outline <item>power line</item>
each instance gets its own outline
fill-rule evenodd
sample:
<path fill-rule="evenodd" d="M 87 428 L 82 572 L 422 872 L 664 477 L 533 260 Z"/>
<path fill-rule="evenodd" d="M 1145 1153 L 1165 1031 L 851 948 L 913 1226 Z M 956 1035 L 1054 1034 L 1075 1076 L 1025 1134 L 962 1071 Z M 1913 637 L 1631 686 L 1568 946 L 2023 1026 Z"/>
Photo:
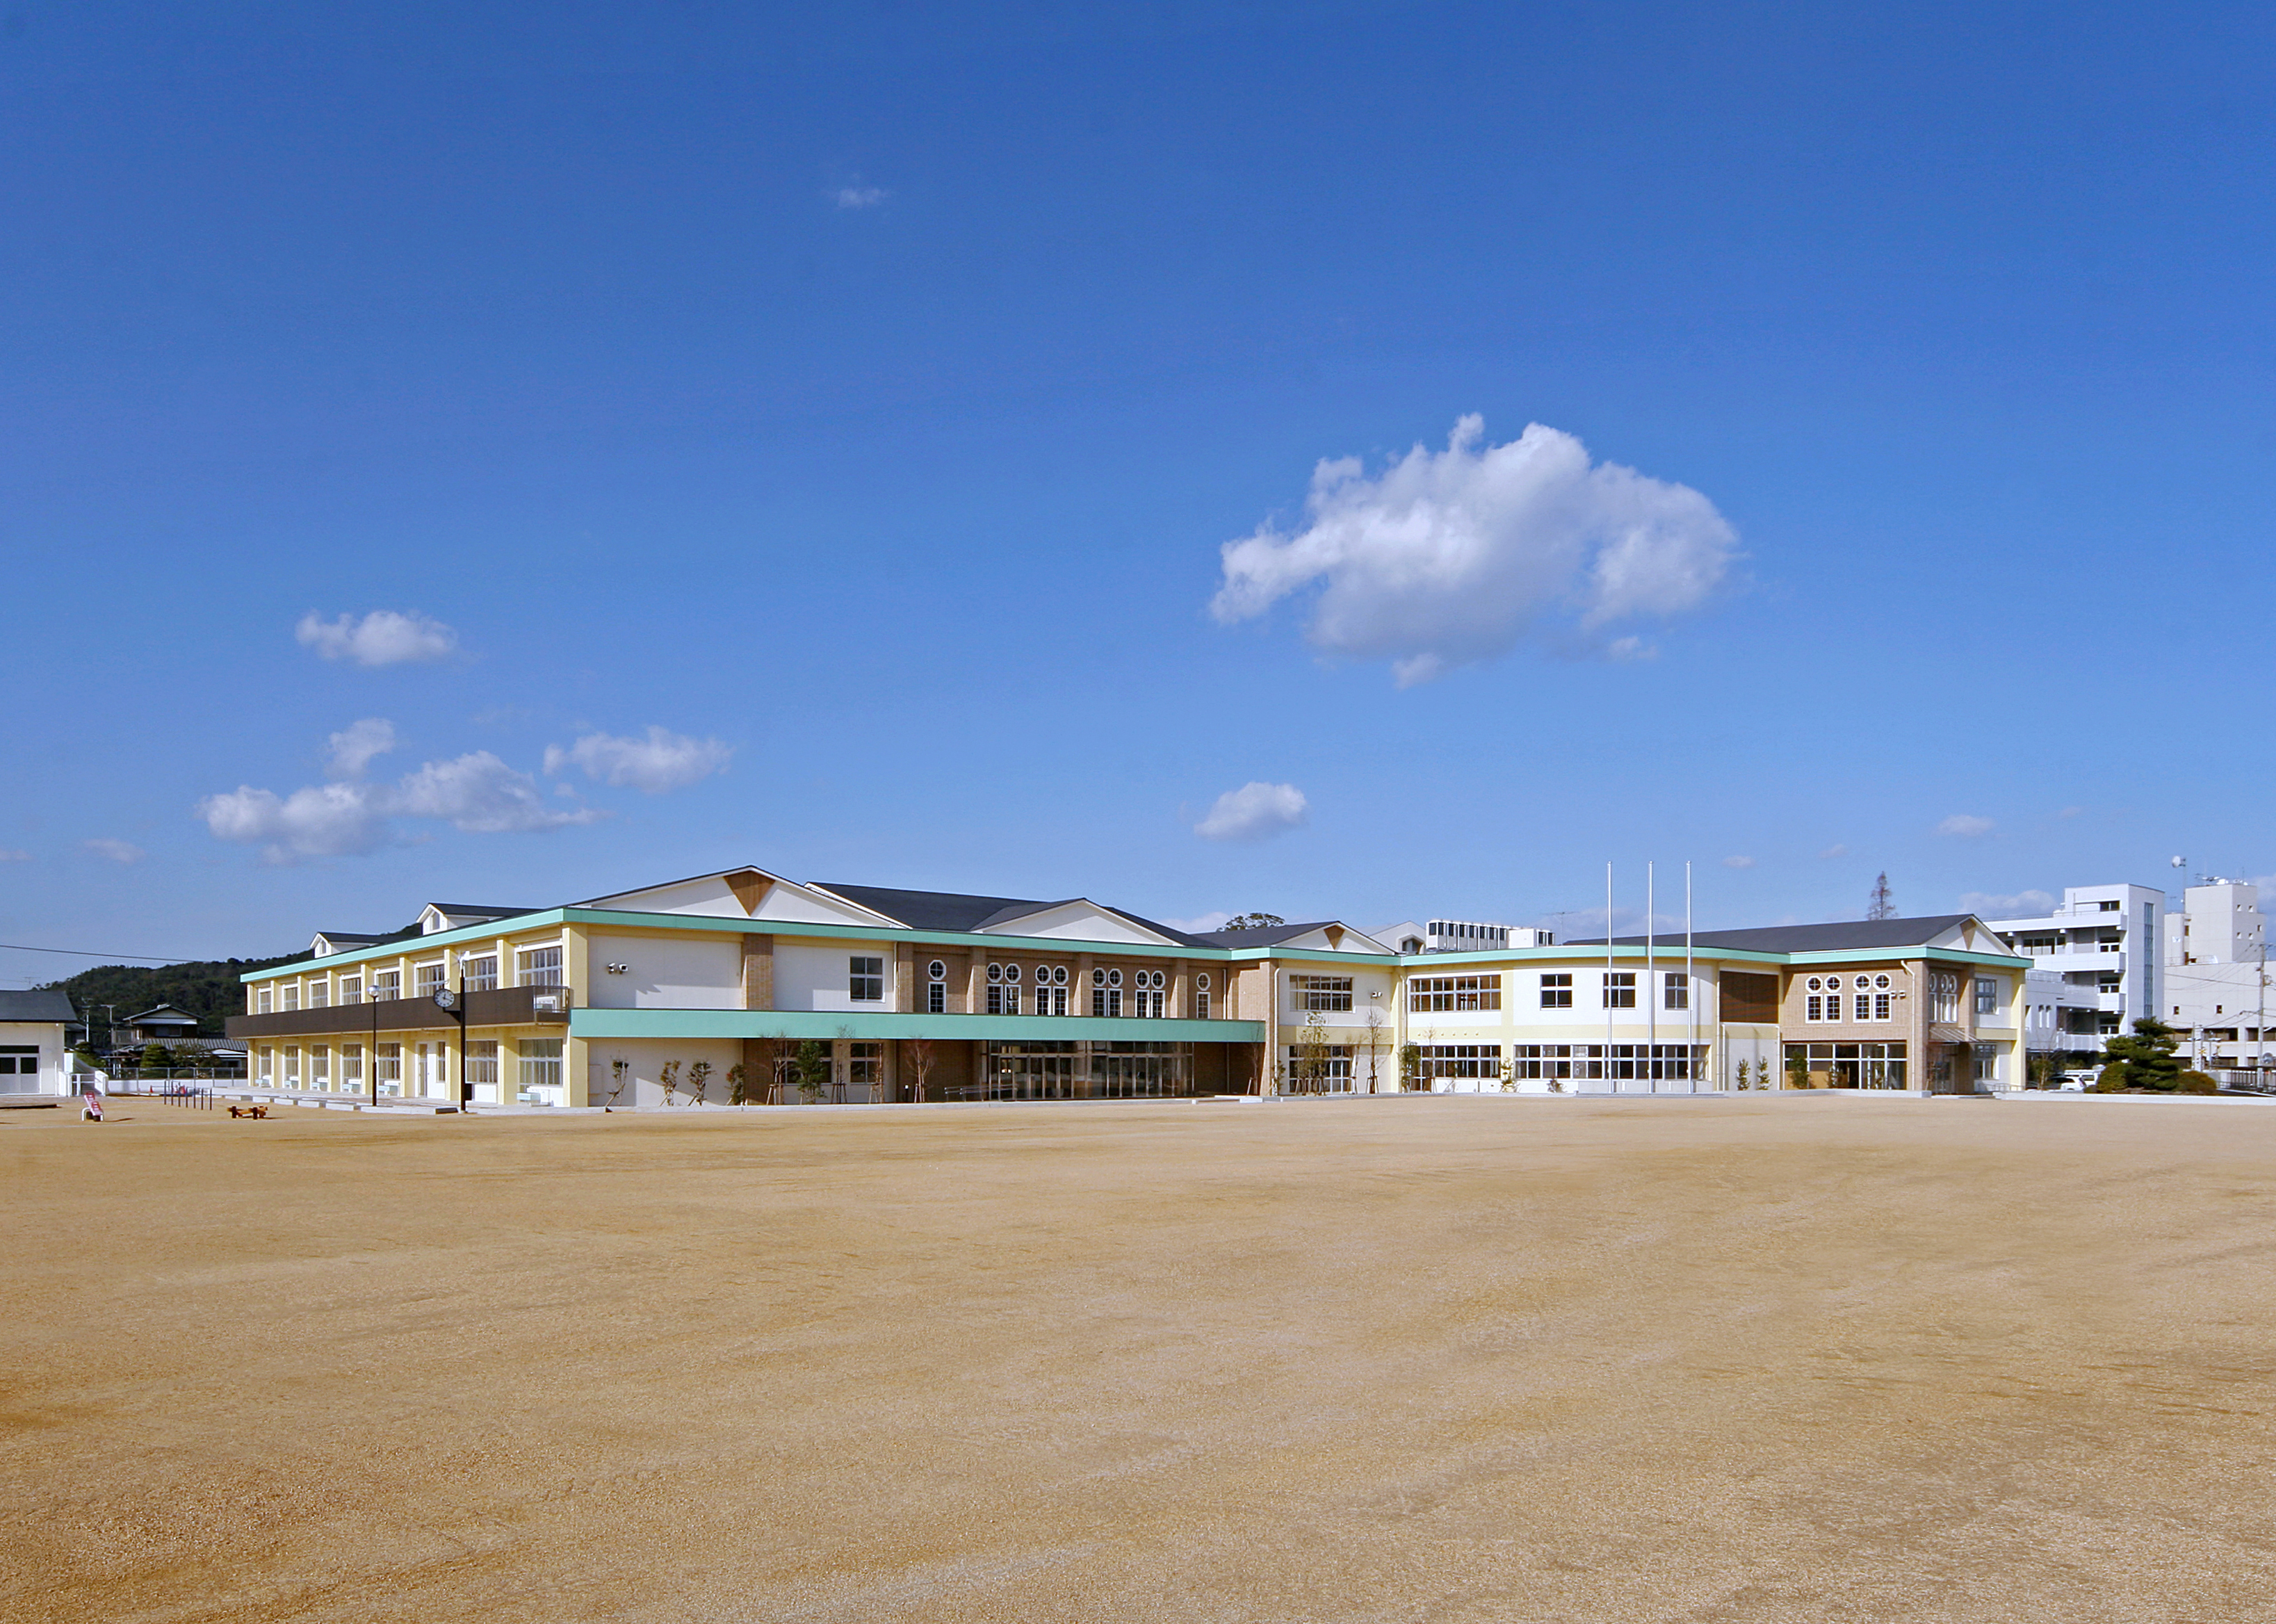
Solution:
<path fill-rule="evenodd" d="M 0 944 L 0 950 L 15 951 L 105 959 L 137 960 L 163 965 L 193 961 L 186 956 L 164 957 L 131 953 L 108 953 L 86 951 Z"/>

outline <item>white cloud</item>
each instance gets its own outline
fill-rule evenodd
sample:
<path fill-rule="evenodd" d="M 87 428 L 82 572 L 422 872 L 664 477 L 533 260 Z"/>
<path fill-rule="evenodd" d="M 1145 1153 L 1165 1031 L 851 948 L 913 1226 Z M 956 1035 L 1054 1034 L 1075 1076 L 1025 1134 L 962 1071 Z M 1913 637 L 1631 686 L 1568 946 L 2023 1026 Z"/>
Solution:
<path fill-rule="evenodd" d="M 244 785 L 231 793 L 206 797 L 196 809 L 214 836 L 225 840 L 263 843 L 266 861 L 281 865 L 306 858 L 367 854 L 393 841 L 395 836 L 387 820 L 388 787 L 358 783 L 335 783 L 300 788 L 283 799 L 269 790 Z"/>
<path fill-rule="evenodd" d="M 1389 659 L 1401 687 L 1505 652 L 1530 634 L 1559 649 L 1641 659 L 1651 651 L 1635 636 L 1606 637 L 1605 627 L 1639 617 L 1665 617 L 1696 607 L 1722 582 L 1737 554 L 1737 535 L 1702 493 L 1609 463 L 1595 464 L 1574 436 L 1534 423 L 1510 444 L 1486 445 L 1482 418 L 1471 414 L 1459 421 L 1443 453 L 1417 447 L 1370 480 L 1356 457 L 1321 461 L 1313 473 L 1303 528 L 1290 535 L 1270 525 L 1221 548 L 1224 580 L 1210 607 L 1220 624 L 1258 617 L 1279 600 L 1320 581 L 1306 636 L 1330 655 Z"/>
<path fill-rule="evenodd" d="M 132 864 L 141 861 L 147 854 L 144 849 L 125 840 L 110 838 L 97 838 L 83 840 L 82 846 L 90 852 L 120 864 Z"/>
<path fill-rule="evenodd" d="M 1742 855 L 1732 855 L 1722 860 L 1723 866 L 1735 869 L 1749 869 L 1756 867 L 1756 860 L 1751 856 Z"/>
<path fill-rule="evenodd" d="M 1242 840 L 1261 839 L 1307 823 L 1309 807 L 1305 796 L 1292 785 L 1252 781 L 1240 788 L 1222 793 L 1194 831 L 1206 839 Z"/>
<path fill-rule="evenodd" d="M 1191 919 L 1171 919 L 1161 922 L 1174 930 L 1189 934 L 1204 934 L 1222 929 L 1233 915 L 1229 911 L 1213 910 Z"/>
<path fill-rule="evenodd" d="M 11 848 L 0 848 L 0 862 L 13 861 L 28 861 L 33 860 L 30 852 Z"/>
<path fill-rule="evenodd" d="M 295 628 L 297 640 L 329 660 L 345 660 L 365 667 L 438 661 L 449 657 L 457 649 L 458 634 L 452 628 L 416 611 L 406 614 L 391 611 L 375 611 L 359 618 L 345 613 L 328 623 L 313 612 L 303 617 Z"/>
<path fill-rule="evenodd" d="M 328 742 L 328 773 L 338 778 L 361 778 L 371 759 L 396 749 L 398 739 L 392 723 L 383 718 L 367 718 L 353 723 L 348 728 L 330 735 Z"/>
<path fill-rule="evenodd" d="M 2086 808 L 2075 805 L 2063 808 L 2057 812 L 2056 816 L 2064 819 L 2073 818 L 2082 815 Z"/>
<path fill-rule="evenodd" d="M 1972 815 L 1957 814 L 1946 817 L 1938 824 L 1936 831 L 1938 835 L 1969 838 L 1981 837 L 1996 828 L 1994 821 L 1989 818 Z"/>
<path fill-rule="evenodd" d="M 1823 860 L 1836 859 L 1848 854 L 1848 849 L 1845 844 L 1836 843 L 1823 849 L 1817 855 Z"/>
<path fill-rule="evenodd" d="M 2046 915 L 2055 906 L 2058 899 L 2044 890 L 2028 889 L 2010 896 L 1970 892 L 1963 894 L 1957 899 L 1960 910 L 1990 919 Z"/>
<path fill-rule="evenodd" d="M 548 746 L 542 761 L 549 776 L 573 763 L 583 769 L 589 778 L 617 786 L 631 785 L 652 795 L 687 786 L 724 768 L 732 754 L 732 747 L 715 739 L 695 740 L 651 725 L 644 739 L 596 733 L 581 737 L 567 748 Z"/>
<path fill-rule="evenodd" d="M 591 823 L 603 815 L 590 808 L 551 809 L 534 778 L 484 751 L 423 764 L 395 785 L 346 781 L 302 787 L 285 796 L 248 785 L 203 799 L 195 810 L 216 839 L 261 844 L 265 861 L 284 865 L 306 859 L 367 854 L 402 839 L 395 818 L 426 818 L 443 821 L 463 831 L 488 833 L 539 831 Z M 344 757 L 338 740 L 356 731 L 333 736 L 335 762 Z"/>
<path fill-rule="evenodd" d="M 881 204 L 890 194 L 885 189 L 875 186 L 853 186 L 838 188 L 834 194 L 835 204 L 839 209 L 851 210 L 867 209 Z"/>

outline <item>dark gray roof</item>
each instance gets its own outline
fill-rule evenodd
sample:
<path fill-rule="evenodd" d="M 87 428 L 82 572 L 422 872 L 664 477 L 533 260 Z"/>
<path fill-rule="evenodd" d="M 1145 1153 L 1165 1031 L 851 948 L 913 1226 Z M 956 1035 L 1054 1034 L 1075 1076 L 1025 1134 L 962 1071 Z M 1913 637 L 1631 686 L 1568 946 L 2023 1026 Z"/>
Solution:
<path fill-rule="evenodd" d="M 1028 899 L 815 882 L 822 888 L 896 921 L 908 929 L 968 933 L 992 918 L 1010 913 L 1028 913 L 1050 904 Z"/>
<path fill-rule="evenodd" d="M 1237 949 L 1274 945 L 1309 932 L 1323 930 L 1339 922 L 1319 921 L 1273 926 L 1208 932 L 1192 938 L 1197 944 Z"/>
<path fill-rule="evenodd" d="M 1215 938 L 1192 935 L 1120 908 L 1081 897 L 1050 900 L 937 892 L 814 882 L 818 887 L 887 916 L 913 930 L 969 933 L 1050 908 L 1089 901 L 1175 943 L 1190 945 L 1215 945 Z"/>
<path fill-rule="evenodd" d="M 512 907 L 436 902 L 429 905 L 450 915 L 457 916 L 463 915 L 489 920 L 499 919 L 535 913 L 542 909 L 529 907 Z"/>
<path fill-rule="evenodd" d="M 171 1004 L 163 1004 L 130 1017 L 118 1024 L 130 1025 L 148 1022 L 162 1024 L 186 1024 L 193 1028 L 198 1024 L 197 1019 Z"/>
<path fill-rule="evenodd" d="M 1959 914 L 1696 932 L 1691 940 L 1699 947 L 1776 952 L 1837 952 L 1923 945 L 1974 916 Z M 1680 931 L 1660 933 L 1650 939 L 1657 945 L 1680 950 L 1684 938 Z M 1641 935 L 1614 938 L 1614 945 L 1643 946 L 1647 938 Z M 1574 939 L 1564 945 L 1569 947 L 1605 945 L 1605 937 Z"/>
<path fill-rule="evenodd" d="M 76 1022 L 80 1017 L 68 995 L 60 989 L 52 988 L 26 990 L 0 990 L 0 1021 L 49 1022 Z"/>

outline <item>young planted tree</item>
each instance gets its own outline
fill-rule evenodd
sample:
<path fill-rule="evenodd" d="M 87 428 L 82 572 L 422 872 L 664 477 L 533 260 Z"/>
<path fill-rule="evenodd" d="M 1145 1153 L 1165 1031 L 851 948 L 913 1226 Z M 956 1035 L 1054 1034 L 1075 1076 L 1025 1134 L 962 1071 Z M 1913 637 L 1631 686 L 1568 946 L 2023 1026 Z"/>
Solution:
<path fill-rule="evenodd" d="M 747 1104 L 747 1066 L 740 1061 L 729 1068 L 725 1074 L 731 1095 L 731 1104 L 740 1107 Z"/>
<path fill-rule="evenodd" d="M 1399 1081 L 1401 1091 L 1418 1091 L 1421 1085 L 1421 1052 L 1419 1044 L 1410 1043 L 1399 1047 Z"/>
<path fill-rule="evenodd" d="M 1387 1044 L 1387 1019 L 1385 1012 L 1379 1007 L 1369 1007 L 1365 1017 L 1365 1050 L 1368 1070 L 1368 1092 L 1371 1095 L 1380 1092 L 1380 1074 Z"/>
<path fill-rule="evenodd" d="M 929 1076 L 937 1060 L 936 1042 L 929 1037 L 920 1036 L 904 1040 L 901 1051 L 911 1074 L 911 1103 L 922 1103 L 927 1096 Z"/>
<path fill-rule="evenodd" d="M 671 1106 L 675 1101 L 679 1074 L 681 1064 L 678 1059 L 664 1063 L 660 1074 L 660 1081 L 663 1090 L 666 1107 Z"/>
<path fill-rule="evenodd" d="M 1786 1087 L 1794 1089 L 1807 1089 L 1809 1086 L 1808 1062 L 1804 1057 L 1797 1054 L 1787 1057 Z"/>
<path fill-rule="evenodd" d="M 613 1108 L 621 1094 L 627 1078 L 630 1067 L 629 1060 L 623 1057 L 615 1057 L 611 1061 L 611 1087 L 603 1108 Z"/>
<path fill-rule="evenodd" d="M 1748 1091 L 1749 1088 L 1749 1069 L 1748 1061 L 1742 1058 L 1737 1062 L 1734 1074 L 1734 1091 Z"/>
<path fill-rule="evenodd" d="M 1324 1092 L 1331 1052 L 1324 1018 L 1319 1011 L 1308 1012 L 1296 1050 L 1296 1072 L 1294 1092 L 1320 1094 Z"/>
<path fill-rule="evenodd" d="M 705 1059 L 699 1059 L 688 1068 L 687 1082 L 694 1104 L 700 1106 L 706 1103 L 705 1091 L 709 1077 L 713 1069 L 711 1063 Z"/>

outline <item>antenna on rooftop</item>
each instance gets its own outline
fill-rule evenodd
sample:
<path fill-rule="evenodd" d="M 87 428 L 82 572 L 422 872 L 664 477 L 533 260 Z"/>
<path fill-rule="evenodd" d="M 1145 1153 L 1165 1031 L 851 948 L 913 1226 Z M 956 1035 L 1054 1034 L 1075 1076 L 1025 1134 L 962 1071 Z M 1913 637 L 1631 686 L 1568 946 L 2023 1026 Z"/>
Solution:
<path fill-rule="evenodd" d="M 1878 877 L 1870 896 L 1866 920 L 1876 921 L 1894 918 L 1897 913 L 1894 904 L 1887 874 L 1883 870 Z"/>

